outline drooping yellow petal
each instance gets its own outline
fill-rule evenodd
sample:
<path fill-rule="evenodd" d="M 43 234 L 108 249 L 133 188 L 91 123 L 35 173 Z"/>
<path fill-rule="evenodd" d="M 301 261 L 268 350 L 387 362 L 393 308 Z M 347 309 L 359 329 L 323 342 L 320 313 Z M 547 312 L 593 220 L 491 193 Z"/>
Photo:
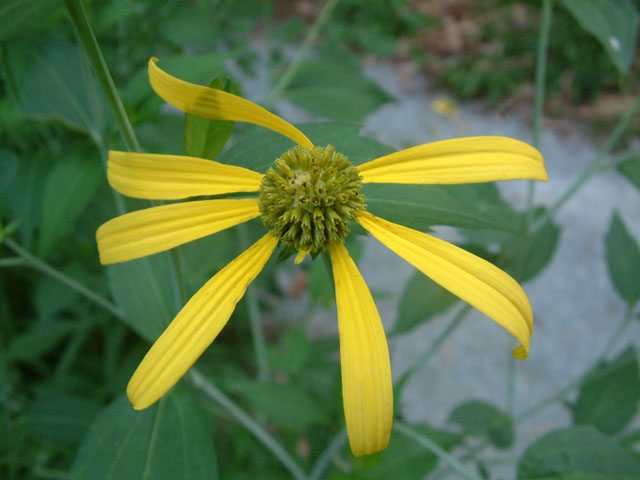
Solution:
<path fill-rule="evenodd" d="M 384 330 L 376 306 L 363 278 L 343 245 L 333 244 L 329 247 L 335 283 L 339 328 L 343 399 L 347 431 L 352 452 L 356 456 L 373 453 L 385 449 L 389 441 L 393 417 L 393 396 L 389 353 Z"/>
<path fill-rule="evenodd" d="M 312 142 L 301 132 L 291 124 L 254 103 L 242 98 L 224 91 L 190 83 L 174 77 L 160 69 L 156 64 L 158 58 L 151 58 L 148 64 L 148 69 L 151 86 L 160 97 L 177 108 L 187 113 L 210 119 L 242 121 L 260 125 L 273 130 L 291 139 L 302 146 L 313 148 Z"/>
<path fill-rule="evenodd" d="M 256 217 L 260 215 L 257 199 L 225 199 L 196 201 L 159 206 L 129 213 L 113 219 L 100 226 L 96 234 L 101 264 L 107 264 L 121 262 L 153 254 L 223 230 Z"/>
<path fill-rule="evenodd" d="M 259 191 L 263 175 L 241 167 L 223 164 L 213 161 L 194 157 L 150 154 L 110 151 L 107 172 L 109 183 L 114 189 L 127 196 L 136 198 L 165 200 L 180 199 L 202 195 L 214 195 L 239 192 L 252 192 Z"/>
<path fill-rule="evenodd" d="M 538 150 L 526 143 L 511 138 L 494 136 L 483 136 L 452 139 L 435 142 L 410 148 L 379 158 L 358 166 L 364 183 L 446 184 L 477 183 L 483 182 L 526 179 L 548 180 L 542 156 Z"/>
<path fill-rule="evenodd" d="M 247 287 L 263 268 L 278 242 L 277 238 L 268 233 L 214 276 L 193 296 L 150 349 L 133 375 L 127 387 L 127 394 L 135 409 L 143 409 L 151 405 L 169 390 L 186 372 L 213 341 L 229 319 L 237 303 L 243 296 Z"/>
<path fill-rule="evenodd" d="M 533 314 L 527 296 L 517 282 L 507 274 L 490 263 L 452 244 L 421 232 L 382 219 L 365 212 L 360 215 L 359 220 L 360 224 L 382 243 L 446 289 L 470 304 L 498 323 L 513 335 L 522 344 L 513 351 L 515 357 L 522 359 L 527 357 L 529 350 L 529 342 L 533 329 Z"/>

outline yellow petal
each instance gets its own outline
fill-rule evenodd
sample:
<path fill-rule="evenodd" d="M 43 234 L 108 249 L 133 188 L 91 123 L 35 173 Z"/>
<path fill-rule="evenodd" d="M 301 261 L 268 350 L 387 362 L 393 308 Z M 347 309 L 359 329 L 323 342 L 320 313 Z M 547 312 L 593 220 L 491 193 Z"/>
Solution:
<path fill-rule="evenodd" d="M 243 296 L 247 287 L 263 268 L 277 244 L 278 239 L 268 233 L 247 250 L 221 270 L 193 296 L 150 349 L 133 375 L 127 387 L 127 394 L 135 409 L 142 409 L 151 405 L 169 390 L 186 372 L 213 341 L 229 319 L 237 303 Z"/>
<path fill-rule="evenodd" d="M 121 262 L 153 254 L 223 230 L 256 217 L 260 215 L 257 199 L 223 200 L 205 200 L 165 205 L 133 212 L 115 218 L 100 226 L 96 234 L 101 264 L 107 264 Z"/>
<path fill-rule="evenodd" d="M 359 216 L 359 223 L 382 243 L 446 289 L 470 304 L 498 323 L 513 335 L 522 344 L 513 351 L 516 358 L 524 359 L 528 356 L 530 336 L 533 330 L 533 314 L 527 296 L 517 282 L 507 274 L 490 263 L 454 245 L 434 237 L 382 219 L 365 212 Z"/>
<path fill-rule="evenodd" d="M 148 69 L 151 86 L 160 97 L 177 108 L 187 113 L 210 119 L 242 121 L 260 125 L 273 130 L 291 139 L 302 146 L 313 148 L 311 141 L 299 130 L 284 120 L 252 102 L 224 91 L 190 83 L 172 76 L 162 70 L 156 65 L 157 59 L 152 57 L 148 64 Z"/>
<path fill-rule="evenodd" d="M 385 449 L 389 441 L 393 417 L 393 396 L 389 353 L 384 330 L 376 306 L 363 278 L 343 245 L 339 244 L 331 244 L 330 249 L 335 285 L 339 327 L 343 399 L 347 431 L 352 452 L 356 456 L 373 453 Z"/>
<path fill-rule="evenodd" d="M 410 148 L 379 158 L 358 166 L 364 183 L 446 184 L 474 183 L 522 179 L 548 180 L 542 156 L 538 150 L 523 142 L 511 138 L 494 136 L 480 136 L 440 141 Z"/>
<path fill-rule="evenodd" d="M 259 191 L 263 175 L 241 167 L 222 164 L 214 161 L 185 156 L 163 155 L 110 151 L 107 171 L 109 184 L 119 192 L 130 197 L 147 199 L 170 200 L 202 195 L 214 195 L 239 192 L 252 192 Z"/>

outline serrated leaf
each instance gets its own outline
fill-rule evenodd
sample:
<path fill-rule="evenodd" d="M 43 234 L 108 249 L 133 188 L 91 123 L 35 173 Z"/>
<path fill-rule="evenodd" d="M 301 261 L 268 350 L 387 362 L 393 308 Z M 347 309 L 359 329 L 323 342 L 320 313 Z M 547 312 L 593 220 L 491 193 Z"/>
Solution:
<path fill-rule="evenodd" d="M 125 314 L 125 323 L 147 340 L 151 342 L 155 341 L 168 325 L 177 312 L 174 297 L 174 285 L 171 277 L 172 267 L 171 260 L 167 252 L 162 252 L 154 255 L 122 263 L 106 266 L 110 288 L 115 302 Z"/>
<path fill-rule="evenodd" d="M 226 142 L 232 131 L 235 122 L 231 121 L 217 120 L 207 119 L 186 113 L 184 123 L 184 146 L 185 154 L 188 156 L 210 159 L 212 160 L 220 154 L 223 149 Z M 216 77 L 208 86 L 212 88 L 222 90 L 227 92 L 231 91 L 231 84 L 228 79 L 224 82 L 220 79 Z"/>
<path fill-rule="evenodd" d="M 384 103 L 388 102 L 391 98 L 377 84 L 363 75 L 358 65 L 352 63 L 322 60 L 304 63 L 299 70 L 284 94 L 289 100 L 316 115 L 334 120 L 359 121 Z"/>
<path fill-rule="evenodd" d="M 591 424 L 603 433 L 610 435 L 620 432 L 633 418 L 637 412 L 640 399 L 640 383 L 638 363 L 636 353 L 633 348 L 629 348 L 615 359 L 610 362 L 603 363 L 590 372 L 580 391 L 580 395 L 572 408 L 574 424 Z"/>
<path fill-rule="evenodd" d="M 70 230 L 78 216 L 82 213 L 92 199 L 101 183 L 105 178 L 102 166 L 96 153 L 88 156 L 86 152 L 72 151 L 60 158 L 48 175 L 45 183 L 41 199 L 41 222 L 37 248 L 38 256 L 44 258 L 48 257 L 58 244 Z"/>
<path fill-rule="evenodd" d="M 100 138 L 105 127 L 105 113 L 106 107 L 104 97 L 83 53 L 78 46 L 72 44 L 62 36 L 53 36 L 48 42 L 42 52 L 32 51 L 33 59 L 24 76 L 22 109 L 25 114 L 46 120 L 56 120 L 73 129 L 89 133 L 95 139 Z"/>
<path fill-rule="evenodd" d="M 609 230 L 606 237 L 606 255 L 609 273 L 614 285 L 621 296 L 631 305 L 635 304 L 640 298 L 640 248 L 637 242 L 631 235 L 627 229 L 621 217 L 616 212 L 613 217 Z"/>
<path fill-rule="evenodd" d="M 392 331 L 393 334 L 404 333 L 429 320 L 435 315 L 446 310 L 456 302 L 458 298 L 447 291 L 421 272 L 417 271 L 411 277 L 404 290 L 398 306 L 398 314 L 397 319 Z"/>
<path fill-rule="evenodd" d="M 561 230 L 557 225 L 552 222 L 548 222 L 532 235 L 525 237 L 517 236 L 513 236 L 505 245 L 501 256 L 504 263 L 503 268 L 520 282 L 525 282 L 533 278 L 543 270 L 551 260 L 558 244 L 560 236 Z"/>
<path fill-rule="evenodd" d="M 538 440 L 523 454 L 518 464 L 518 480 L 567 480 L 571 479 L 588 480 L 632 480 L 640 478 L 640 461 L 629 451 L 623 448 L 614 441 L 600 433 L 592 427 L 578 426 L 551 432 Z"/>
<path fill-rule="evenodd" d="M 632 63 L 638 30 L 639 17 L 637 9 L 631 1 L 627 0 L 562 0 L 562 4 L 568 9 L 582 27 L 597 38 L 606 51 L 614 65 L 622 73 L 628 73 Z"/>
<path fill-rule="evenodd" d="M 212 437 L 207 420 L 198 404 L 189 392 L 177 386 L 150 408 L 140 411 L 134 410 L 126 397 L 120 397 L 104 410 L 93 424 L 81 447 L 73 466 L 71 476 L 73 480 L 139 479 L 144 480 L 217 479 L 217 469 Z"/>
<path fill-rule="evenodd" d="M 636 188 L 640 189 L 640 158 L 635 158 L 624 162 L 617 167 L 617 170 L 627 178 Z"/>
<path fill-rule="evenodd" d="M 356 478 L 367 479 L 385 479 L 396 478 L 404 480 L 418 480 L 425 478 L 426 474 L 435 469 L 438 464 L 438 457 L 405 435 L 392 431 L 389 445 L 386 450 L 373 455 L 356 459 Z M 427 426 L 419 425 L 411 428 L 417 432 L 425 436 L 435 442 L 444 449 L 448 450 L 461 443 L 463 436 L 459 434 L 431 428 Z"/>
<path fill-rule="evenodd" d="M 495 406 L 483 401 L 468 401 L 459 406 L 454 409 L 449 418 L 450 422 L 461 425 L 466 432 L 472 436 L 485 437 L 495 446 L 502 449 L 508 448 L 512 445 L 514 436 L 513 429 L 513 423 L 510 417 Z"/>

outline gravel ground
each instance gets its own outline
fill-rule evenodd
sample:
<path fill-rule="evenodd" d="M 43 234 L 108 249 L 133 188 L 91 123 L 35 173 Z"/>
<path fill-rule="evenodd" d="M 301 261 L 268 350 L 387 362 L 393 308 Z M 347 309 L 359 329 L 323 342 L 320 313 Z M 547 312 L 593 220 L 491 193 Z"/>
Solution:
<path fill-rule="evenodd" d="M 615 172 L 606 172 L 594 177 L 558 214 L 557 223 L 563 227 L 561 239 L 551 262 L 542 273 L 524 286 L 535 313 L 535 328 L 528 360 L 518 363 L 514 410 L 519 413 L 566 385 L 595 360 L 622 319 L 625 305 L 613 289 L 606 267 L 604 239 L 614 210 L 618 211 L 636 238 L 640 239 L 640 203 L 638 193 L 631 184 Z M 475 310 L 444 344 L 440 352 L 421 370 L 415 374 L 397 402 L 408 422 L 426 422 L 435 426 L 445 426 L 451 409 L 465 400 L 482 399 L 507 410 L 509 357 L 514 342 L 507 333 L 482 314 Z M 426 78 L 413 70 L 382 62 L 369 65 L 365 73 L 396 98 L 394 102 L 384 105 L 366 119 L 362 133 L 399 148 L 455 137 L 481 135 L 503 135 L 531 142 L 531 126 L 525 119 L 489 112 L 482 103 L 461 104 L 457 118 L 444 118 L 431 109 L 432 100 L 444 96 L 430 89 Z M 536 202 L 550 205 L 595 157 L 597 148 L 577 124 L 573 132 L 560 134 L 549 128 L 543 128 L 540 149 L 544 155 L 550 181 L 536 185 Z M 370 237 L 359 266 L 371 290 L 386 294 L 376 301 L 387 330 L 395 322 L 398 300 L 414 268 Z M 496 461 L 492 468 L 495 478 L 515 478 L 515 463 L 519 455 L 532 441 L 553 429 L 569 425 L 570 419 L 566 409 L 559 405 L 518 424 L 515 449 L 508 457 L 497 451 L 487 455 Z M 393 374 L 396 379 L 414 363 L 448 323 L 449 313 L 390 341 Z M 317 313 L 309 321 L 309 330 L 316 335 L 338 333 L 334 307 Z M 524 206 L 527 189 L 526 182 L 515 181 L 499 184 L 504 195 L 517 206 Z M 241 78 L 248 96 L 256 101 L 263 97 L 266 83 L 263 75 L 253 79 Z M 616 352 L 630 344 L 640 345 L 640 322 L 634 322 L 616 348 Z M 310 117 L 284 102 L 278 102 L 278 111 L 291 121 L 307 121 Z M 439 236 L 455 242 L 455 233 L 450 229 L 437 230 Z M 305 306 L 292 304 L 292 316 L 297 317 Z M 282 282 L 290 281 L 285 271 Z"/>

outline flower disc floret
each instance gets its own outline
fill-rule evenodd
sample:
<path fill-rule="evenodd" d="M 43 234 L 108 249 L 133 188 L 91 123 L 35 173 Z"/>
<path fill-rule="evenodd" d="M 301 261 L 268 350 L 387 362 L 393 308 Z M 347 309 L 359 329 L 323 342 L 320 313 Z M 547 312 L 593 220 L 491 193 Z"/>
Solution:
<path fill-rule="evenodd" d="M 327 248 L 333 243 L 342 243 L 349 231 L 348 224 L 350 220 L 356 220 L 359 212 L 364 209 L 364 198 L 360 192 L 362 185 L 362 179 L 358 171 L 344 155 L 335 151 L 332 145 L 324 147 L 317 146 L 312 149 L 302 146 L 297 146 L 289 150 L 276 160 L 266 173 L 261 184 L 259 206 L 265 226 L 271 229 L 283 245 L 302 252 L 309 252 L 313 255 Z"/>

